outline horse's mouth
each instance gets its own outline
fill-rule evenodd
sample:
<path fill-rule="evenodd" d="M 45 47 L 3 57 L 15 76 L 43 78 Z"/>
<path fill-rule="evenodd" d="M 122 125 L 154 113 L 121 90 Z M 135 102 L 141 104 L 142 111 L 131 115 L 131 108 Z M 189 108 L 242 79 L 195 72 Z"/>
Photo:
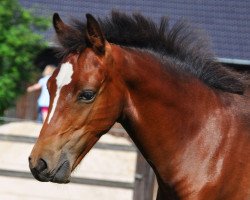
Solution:
<path fill-rule="evenodd" d="M 70 176 L 71 172 L 70 163 L 68 160 L 66 160 L 56 169 L 54 173 L 48 173 L 45 171 L 40 172 L 40 174 L 35 168 L 31 169 L 31 171 L 33 175 L 38 181 L 45 182 L 63 183 L 69 183 L 70 181 Z"/>
<path fill-rule="evenodd" d="M 62 165 L 60 165 L 56 172 L 50 181 L 56 183 L 69 183 L 70 181 L 70 173 L 71 175 L 70 163 L 67 159 Z"/>

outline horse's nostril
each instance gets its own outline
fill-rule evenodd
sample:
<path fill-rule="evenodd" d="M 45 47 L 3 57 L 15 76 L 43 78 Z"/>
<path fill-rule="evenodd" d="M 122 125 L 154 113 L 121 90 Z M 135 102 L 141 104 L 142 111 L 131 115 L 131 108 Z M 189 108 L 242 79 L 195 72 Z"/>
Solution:
<path fill-rule="evenodd" d="M 45 170 L 46 168 L 47 170 L 47 164 L 45 160 L 41 159 L 39 159 L 37 163 L 36 170 L 39 172 L 41 172 Z"/>

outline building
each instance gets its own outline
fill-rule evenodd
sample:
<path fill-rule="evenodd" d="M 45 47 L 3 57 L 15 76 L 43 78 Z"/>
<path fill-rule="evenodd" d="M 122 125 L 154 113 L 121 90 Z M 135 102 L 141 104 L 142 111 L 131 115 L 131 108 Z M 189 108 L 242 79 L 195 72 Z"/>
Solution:
<path fill-rule="evenodd" d="M 212 43 L 212 48 L 215 52 L 221 62 L 231 64 L 233 65 L 250 66 L 250 17 L 249 13 L 250 7 L 250 0 L 223 0 L 219 1 L 213 0 L 208 1 L 200 0 L 129 0 L 125 1 L 119 0 L 76 0 L 72 1 L 64 0 L 56 0 L 52 1 L 48 0 L 19 0 L 22 5 L 26 7 L 35 9 L 37 13 L 46 16 L 52 16 L 54 12 L 58 12 L 63 19 L 67 22 L 71 17 L 75 17 L 79 19 L 84 19 L 86 13 L 90 13 L 101 18 L 108 15 L 112 9 L 114 9 L 128 13 L 139 12 L 154 19 L 154 21 L 158 22 L 162 16 L 170 16 L 171 23 L 183 18 L 191 22 L 194 26 L 204 29 L 207 34 L 210 38 Z M 47 32 L 46 36 L 49 41 L 52 41 L 53 30 L 51 29 Z"/>

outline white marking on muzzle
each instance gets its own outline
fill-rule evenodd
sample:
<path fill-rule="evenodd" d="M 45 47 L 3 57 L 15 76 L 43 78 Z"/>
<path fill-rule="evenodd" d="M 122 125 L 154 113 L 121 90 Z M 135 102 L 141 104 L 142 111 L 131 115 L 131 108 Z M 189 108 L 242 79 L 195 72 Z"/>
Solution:
<path fill-rule="evenodd" d="M 71 63 L 67 62 L 67 63 L 62 64 L 59 72 L 56 78 L 57 89 L 56 94 L 53 101 L 53 105 L 50 113 L 49 114 L 47 123 L 49 124 L 54 114 L 57 103 L 60 96 L 61 88 L 62 90 L 63 86 L 67 85 L 71 82 L 72 78 L 71 77 L 73 73 L 73 67 Z"/>

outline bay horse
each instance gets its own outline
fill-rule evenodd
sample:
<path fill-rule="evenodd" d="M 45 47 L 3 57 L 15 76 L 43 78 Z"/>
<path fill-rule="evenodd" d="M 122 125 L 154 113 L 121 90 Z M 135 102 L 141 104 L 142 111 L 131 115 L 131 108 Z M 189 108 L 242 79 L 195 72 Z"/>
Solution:
<path fill-rule="evenodd" d="M 207 41 L 201 33 L 193 28 L 186 22 L 180 21 L 170 28 L 168 19 L 163 17 L 158 25 L 150 19 L 139 14 L 128 15 L 123 13 L 113 11 L 110 17 L 103 19 L 96 19 L 90 14 L 86 14 L 86 21 L 72 20 L 72 23 L 64 23 L 56 12 L 53 17 L 53 23 L 61 49 L 62 62 L 60 66 L 53 74 L 47 84 L 50 94 L 50 101 L 49 112 L 29 158 L 29 164 L 31 172 L 36 179 L 43 182 L 68 183 L 72 172 L 83 158 L 104 133 L 108 132 L 115 122 L 121 123 L 156 174 L 159 187 L 157 196 L 157 200 L 179 199 L 184 200 L 250 200 L 250 111 L 248 90 L 249 82 L 249 75 L 244 75 L 226 68 L 217 62 L 214 55 L 207 46 Z"/>

